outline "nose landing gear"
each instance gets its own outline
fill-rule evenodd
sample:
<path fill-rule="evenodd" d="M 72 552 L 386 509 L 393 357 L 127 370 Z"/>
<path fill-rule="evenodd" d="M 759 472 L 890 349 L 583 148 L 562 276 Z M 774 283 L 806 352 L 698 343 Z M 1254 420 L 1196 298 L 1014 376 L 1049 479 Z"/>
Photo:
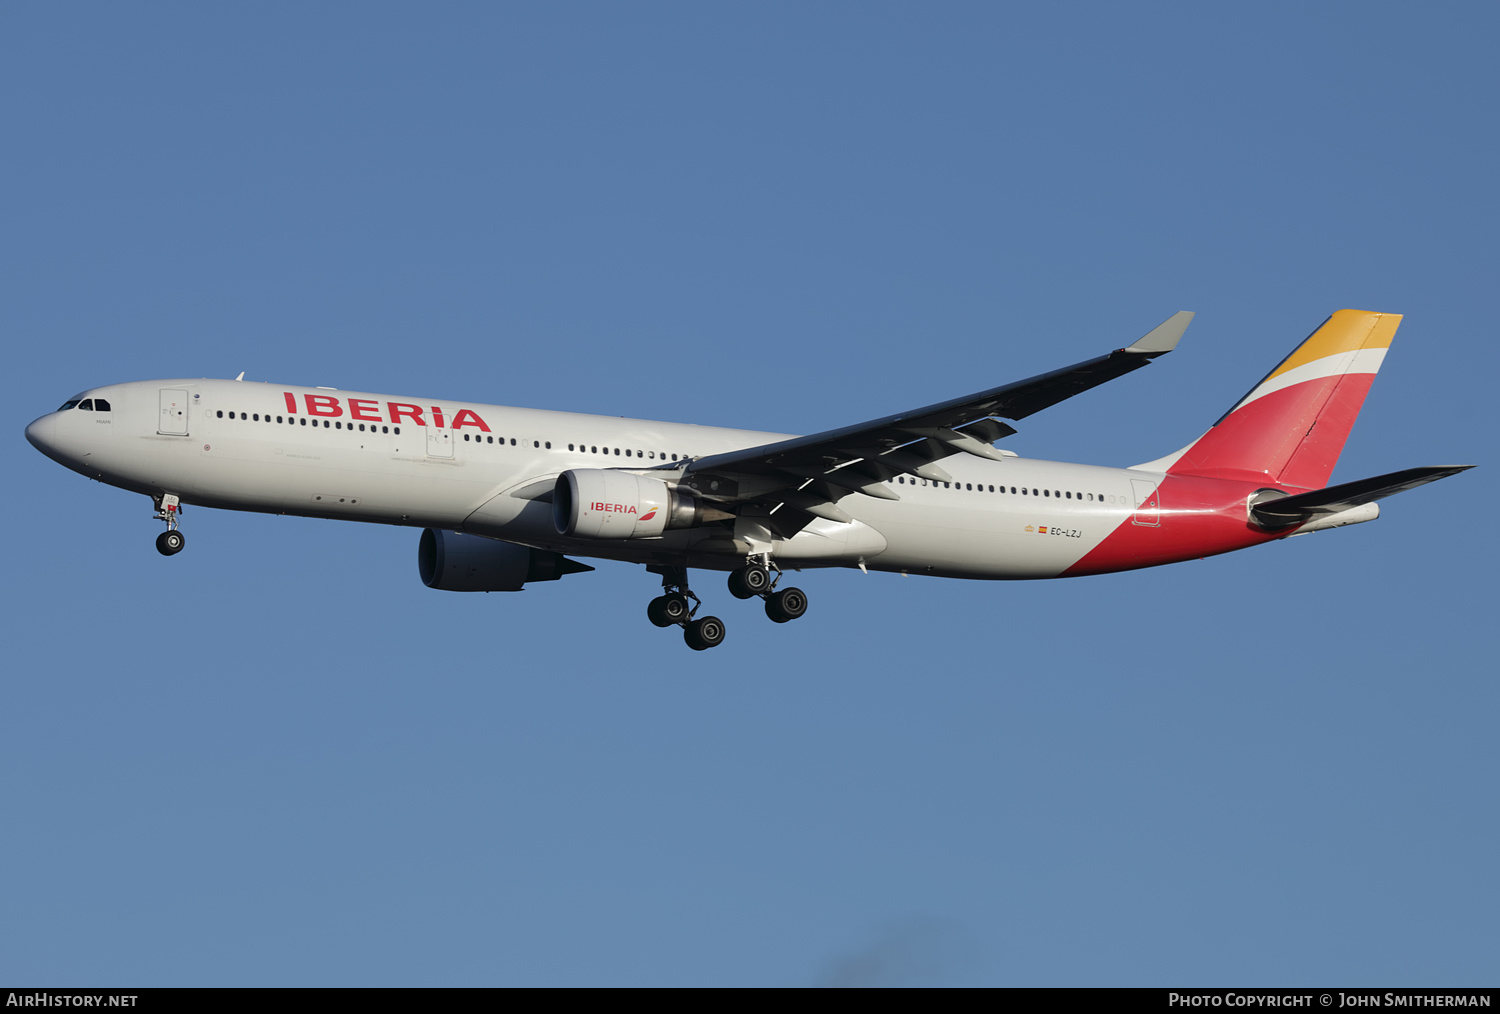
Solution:
<path fill-rule="evenodd" d="M 156 548 L 163 556 L 173 556 L 185 547 L 185 536 L 178 529 L 178 521 L 181 511 L 179 498 L 172 494 L 164 494 L 153 498 L 156 509 L 153 519 L 164 521 L 168 529 L 156 538 Z"/>

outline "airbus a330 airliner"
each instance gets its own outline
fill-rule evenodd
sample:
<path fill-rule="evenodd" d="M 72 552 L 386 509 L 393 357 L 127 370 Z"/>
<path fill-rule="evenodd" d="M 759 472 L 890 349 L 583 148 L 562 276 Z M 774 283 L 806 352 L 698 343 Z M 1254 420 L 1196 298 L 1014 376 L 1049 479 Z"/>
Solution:
<path fill-rule="evenodd" d="M 782 623 L 804 615 L 808 598 L 795 587 L 778 587 L 784 570 L 837 567 L 974 579 L 1036 579 L 1099 574 L 1194 559 L 1378 517 L 1378 500 L 1473 466 L 1419 467 L 1328 487 L 1328 479 L 1401 318 L 1396 315 L 1340 309 L 1199 438 L 1177 453 L 1126 469 L 1024 459 L 992 445 L 1016 431 L 1003 420 L 1017 420 L 1146 365 L 1175 347 L 1193 315 L 1182 311 L 1127 348 L 1034 378 L 840 429 L 799 436 L 233 380 L 147 380 L 90 389 L 29 425 L 26 438 L 47 456 L 88 477 L 151 497 L 165 526 L 156 548 L 169 557 L 185 546 L 179 520 L 182 504 L 420 527 L 419 573 L 427 587 L 455 591 L 508 591 L 592 569 L 564 554 L 644 564 L 663 584 L 646 612 L 657 627 L 681 626 L 688 646 L 700 650 L 721 644 L 726 628 L 716 616 L 698 616 L 700 602 L 687 583 L 689 568 L 728 572 L 733 596 L 762 599 L 769 619 Z"/>

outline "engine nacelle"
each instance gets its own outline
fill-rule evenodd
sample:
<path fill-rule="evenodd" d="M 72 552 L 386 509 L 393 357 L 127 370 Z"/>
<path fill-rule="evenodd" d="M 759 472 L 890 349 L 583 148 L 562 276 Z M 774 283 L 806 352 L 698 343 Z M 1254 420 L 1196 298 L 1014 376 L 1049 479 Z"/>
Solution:
<path fill-rule="evenodd" d="M 702 502 L 660 480 L 627 472 L 601 469 L 576 469 L 563 472 L 556 481 L 552 500 L 554 525 L 559 533 L 570 537 L 596 539 L 637 539 L 658 537 L 665 530 L 691 527 L 711 519 L 710 514 L 725 518 L 730 515 L 705 507 Z"/>
<path fill-rule="evenodd" d="M 454 591 L 520 591 L 525 583 L 557 580 L 566 574 L 590 571 L 594 568 L 566 558 L 559 554 L 486 538 L 448 531 L 428 529 L 422 533 L 419 544 L 419 573 L 424 584 L 429 588 Z"/>

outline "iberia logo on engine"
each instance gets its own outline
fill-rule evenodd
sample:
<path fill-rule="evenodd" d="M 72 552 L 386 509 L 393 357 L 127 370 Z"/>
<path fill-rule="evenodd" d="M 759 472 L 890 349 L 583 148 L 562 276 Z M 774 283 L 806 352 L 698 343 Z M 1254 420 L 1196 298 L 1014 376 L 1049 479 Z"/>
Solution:
<path fill-rule="evenodd" d="M 590 510 L 601 512 L 614 512 L 632 514 L 638 513 L 636 507 L 632 505 L 613 503 L 593 502 L 590 506 Z"/>

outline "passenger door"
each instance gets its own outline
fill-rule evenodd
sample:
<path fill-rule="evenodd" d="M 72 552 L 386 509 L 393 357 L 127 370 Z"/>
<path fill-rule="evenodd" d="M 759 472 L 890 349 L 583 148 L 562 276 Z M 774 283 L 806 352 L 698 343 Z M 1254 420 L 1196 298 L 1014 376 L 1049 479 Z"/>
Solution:
<path fill-rule="evenodd" d="M 179 389 L 159 389 L 159 422 L 158 433 L 170 435 L 188 435 L 188 418 L 187 414 L 189 398 L 188 391 Z"/>
<path fill-rule="evenodd" d="M 454 454 L 451 430 L 429 424 L 426 428 L 427 453 L 429 457 L 449 459 L 453 458 Z"/>
<path fill-rule="evenodd" d="M 1150 480 L 1130 479 L 1137 508 L 1132 517 L 1132 523 L 1136 525 L 1156 527 L 1160 524 L 1159 490 L 1156 483 Z"/>

